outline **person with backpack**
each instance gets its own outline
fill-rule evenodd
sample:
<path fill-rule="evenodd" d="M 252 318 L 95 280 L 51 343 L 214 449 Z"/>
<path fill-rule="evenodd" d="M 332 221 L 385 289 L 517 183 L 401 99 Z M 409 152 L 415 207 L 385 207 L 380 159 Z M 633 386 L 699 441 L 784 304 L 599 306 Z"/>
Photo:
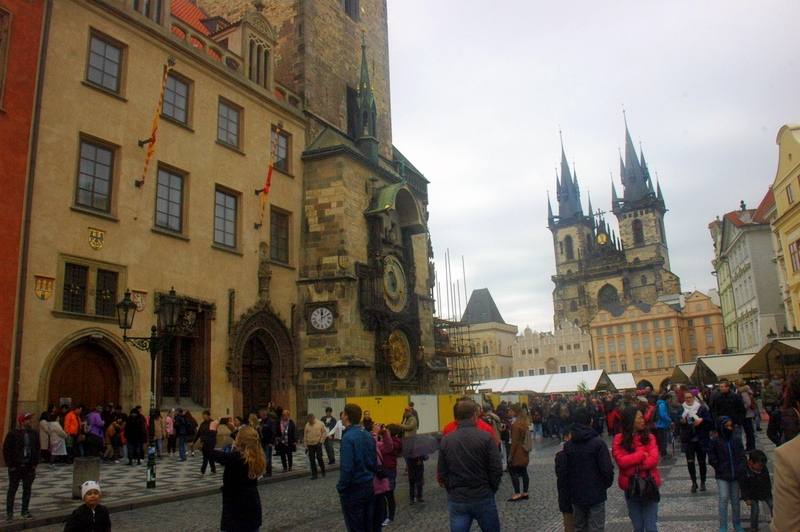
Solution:
<path fill-rule="evenodd" d="M 498 415 L 492 412 L 492 405 L 487 402 L 482 407 L 482 414 L 480 418 L 492 428 L 495 434 L 495 438 L 498 442 L 502 442 L 501 435 L 501 421 Z M 500 447 L 500 443 L 498 443 L 498 447 Z"/>
<path fill-rule="evenodd" d="M 180 461 L 186 461 L 187 441 L 189 430 L 189 424 L 182 408 L 178 408 L 177 407 L 173 424 L 173 429 L 178 440 L 178 448 Z"/>
<path fill-rule="evenodd" d="M 529 454 L 532 449 L 529 421 L 523 409 L 520 404 L 515 404 L 510 407 L 515 419 L 511 429 L 510 445 L 509 470 L 515 495 L 508 499 L 509 502 L 515 502 L 529 499 L 528 491 L 529 485 L 528 465 L 529 463 Z M 520 493 L 520 476 L 522 479 L 522 490 Z"/>

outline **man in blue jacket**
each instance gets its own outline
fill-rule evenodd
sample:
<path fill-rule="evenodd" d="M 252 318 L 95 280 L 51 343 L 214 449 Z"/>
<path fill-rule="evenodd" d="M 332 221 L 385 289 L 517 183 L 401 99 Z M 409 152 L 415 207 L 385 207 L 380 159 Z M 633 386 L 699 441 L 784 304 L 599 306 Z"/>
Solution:
<path fill-rule="evenodd" d="M 670 459 L 673 457 L 667 453 L 667 448 L 671 431 L 674 426 L 670 414 L 668 405 L 669 397 L 668 393 L 662 393 L 656 405 L 657 419 L 656 424 L 657 438 L 661 459 Z"/>
<path fill-rule="evenodd" d="M 342 422 L 345 427 L 341 438 L 340 455 L 340 476 L 337 486 L 341 502 L 343 515 L 348 532 L 367 532 L 371 530 L 374 498 L 373 480 L 377 470 L 377 448 L 374 436 L 359 426 L 362 414 L 361 406 L 350 403 L 345 406 L 342 416 Z"/>
<path fill-rule="evenodd" d="M 589 410 L 583 406 L 576 409 L 572 415 L 573 423 L 571 430 L 572 439 L 564 445 L 564 451 L 569 489 L 573 507 L 575 532 L 603 532 L 605 523 L 605 502 L 607 498 L 607 490 L 614 482 L 614 469 L 608 447 L 592 426 L 593 418 Z"/>

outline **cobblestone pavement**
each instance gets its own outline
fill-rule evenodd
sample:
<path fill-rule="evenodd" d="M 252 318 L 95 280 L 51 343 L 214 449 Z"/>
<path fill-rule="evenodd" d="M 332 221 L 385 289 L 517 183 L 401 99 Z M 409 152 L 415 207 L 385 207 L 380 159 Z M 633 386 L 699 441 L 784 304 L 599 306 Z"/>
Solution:
<path fill-rule="evenodd" d="M 112 508 L 114 531 L 146 531 L 163 529 L 172 532 L 208 532 L 218 530 L 222 502 L 217 490 L 222 475 L 200 479 L 192 476 L 200 466 L 199 455 L 188 462 L 187 470 L 174 473 L 170 466 L 159 468 L 159 485 L 155 495 L 144 489 L 144 468 L 104 465 L 103 474 L 112 469 L 127 471 L 128 476 L 141 477 L 137 482 L 112 480 L 112 476 L 104 477 L 104 503 Z M 335 486 L 339 474 L 334 470 L 318 480 L 310 481 L 306 458 L 300 449 L 296 455 L 294 472 L 285 474 L 278 473 L 259 486 L 265 515 L 262 532 L 291 531 L 295 532 L 344 531 L 344 525 Z M 557 504 L 553 458 L 560 445 L 554 439 L 536 442 L 529 467 L 531 500 L 512 503 L 506 501 L 513 493 L 509 476 L 505 474 L 496 498 L 504 531 L 563 531 Z M 695 532 L 717 530 L 717 491 L 712 468 L 709 468 L 708 493 L 689 494 L 690 482 L 685 460 L 676 447 L 677 458 L 662 462 L 660 469 L 663 481 L 659 511 L 659 529 L 663 532 Z M 409 504 L 407 479 L 401 474 L 398 479 L 396 493 L 397 507 L 396 520 L 386 531 L 444 531 L 449 530 L 445 491 L 437 486 L 433 477 L 436 465 L 436 454 L 426 464 L 425 503 Z M 608 491 L 606 531 L 631 531 L 623 494 L 615 483 Z M 69 498 L 69 482 L 67 481 L 58 502 L 61 521 L 79 504 Z M 21 530 L 22 524 L 40 532 L 55 532 L 63 529 L 63 523 L 32 527 L 44 524 L 37 518 L 37 522 L 15 523 L 18 528 L 4 527 L 0 530 Z M 43 472 L 34 485 L 35 498 L 30 510 L 35 513 L 41 511 L 43 479 L 48 473 Z M 766 451 L 771 463 L 774 447 L 761 431 L 758 446 Z M 743 525 L 749 525 L 749 509 L 742 504 Z M 763 511 L 761 529 L 768 530 Z M 132 493 L 113 482 L 131 486 Z"/>

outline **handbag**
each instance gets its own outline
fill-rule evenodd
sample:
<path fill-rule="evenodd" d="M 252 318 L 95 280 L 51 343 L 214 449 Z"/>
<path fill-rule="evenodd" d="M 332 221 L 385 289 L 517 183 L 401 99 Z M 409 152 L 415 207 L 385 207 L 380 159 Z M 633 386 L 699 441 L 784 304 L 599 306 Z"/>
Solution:
<path fill-rule="evenodd" d="M 660 501 L 660 494 L 654 478 L 648 470 L 646 477 L 641 477 L 639 465 L 637 466 L 633 475 L 629 476 L 629 482 L 628 487 L 625 492 L 626 499 L 648 503 Z"/>

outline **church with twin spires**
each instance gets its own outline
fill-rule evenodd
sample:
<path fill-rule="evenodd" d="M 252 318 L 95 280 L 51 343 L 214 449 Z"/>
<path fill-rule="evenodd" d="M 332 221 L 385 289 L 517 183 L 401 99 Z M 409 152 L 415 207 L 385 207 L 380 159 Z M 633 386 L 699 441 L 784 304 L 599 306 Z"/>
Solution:
<path fill-rule="evenodd" d="M 557 199 L 557 215 L 548 197 L 548 227 L 552 233 L 557 272 L 552 277 L 555 326 L 567 321 L 586 330 L 597 312 L 639 302 L 654 304 L 661 295 L 680 293 L 680 280 L 670 269 L 669 253 L 663 220 L 667 209 L 659 183 L 654 186 L 643 154 L 637 155 L 626 123 L 624 161 L 620 155 L 621 198 L 612 180 L 611 211 L 617 220 L 618 232 L 609 226 L 603 211 L 593 209 L 589 198 L 588 210 L 584 213 L 577 174 L 570 171 L 562 141 L 561 172 L 556 181 Z"/>

